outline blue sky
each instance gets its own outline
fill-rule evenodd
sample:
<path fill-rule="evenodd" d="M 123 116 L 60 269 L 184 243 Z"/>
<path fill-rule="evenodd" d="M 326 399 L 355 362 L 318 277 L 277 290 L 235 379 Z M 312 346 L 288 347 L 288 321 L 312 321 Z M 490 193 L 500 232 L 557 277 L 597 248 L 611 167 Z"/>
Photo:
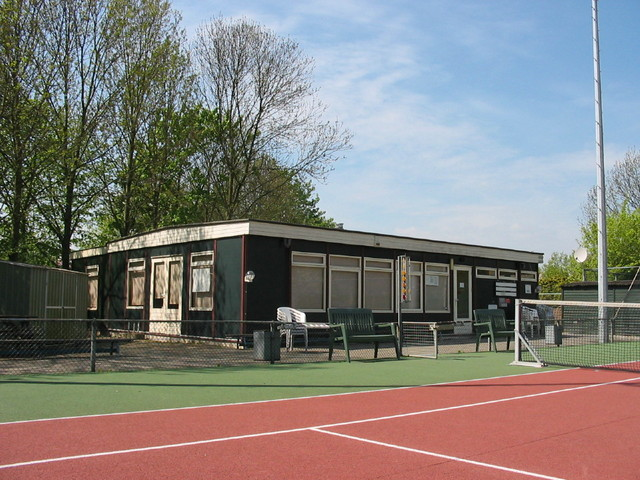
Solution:
<path fill-rule="evenodd" d="M 570 253 L 578 247 L 580 210 L 596 180 L 591 0 L 233 0 L 173 0 L 173 7 L 181 12 L 187 32 L 216 16 L 248 18 L 298 42 L 304 53 L 315 60 L 315 84 L 320 98 L 328 107 L 328 119 L 339 119 L 353 134 L 353 146 L 335 166 L 324 184 L 316 185 L 322 210 L 349 229 L 542 252 L 547 260 L 552 252 Z M 599 0 L 600 44 L 603 96 L 605 159 L 607 168 L 624 158 L 626 151 L 640 148 L 640 0 Z"/>

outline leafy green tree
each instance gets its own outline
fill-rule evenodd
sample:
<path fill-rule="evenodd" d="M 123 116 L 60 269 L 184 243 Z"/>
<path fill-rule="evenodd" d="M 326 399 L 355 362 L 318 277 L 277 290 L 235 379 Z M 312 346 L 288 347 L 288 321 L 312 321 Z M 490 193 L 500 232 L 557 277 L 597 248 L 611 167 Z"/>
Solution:
<path fill-rule="evenodd" d="M 46 98 L 50 78 L 40 75 L 37 67 L 42 51 L 42 34 L 39 24 L 39 18 L 43 9 L 42 2 L 34 0 L 3 0 L 0 4 L 0 257 L 15 261 L 31 261 L 40 257 L 38 250 L 39 243 L 34 241 L 33 236 L 36 230 L 34 210 L 42 189 L 41 178 L 46 177 L 49 166 L 48 149 L 48 112 Z"/>
<path fill-rule="evenodd" d="M 109 146 L 104 135 L 104 127 L 110 107 L 117 93 L 110 81 L 116 58 L 115 44 L 120 34 L 119 27 L 113 20 L 110 0 L 53 0 L 46 3 L 40 19 L 44 37 L 43 54 L 39 61 L 40 75 L 53 79 L 47 96 L 49 109 L 51 113 L 49 125 L 52 144 L 49 157 L 50 169 L 45 185 L 44 196 L 39 203 L 38 212 L 49 230 L 56 238 L 60 247 L 60 261 L 63 268 L 70 265 L 70 254 L 76 232 L 87 220 L 102 188 L 96 180 L 103 157 Z"/>
<path fill-rule="evenodd" d="M 539 284 L 542 293 L 557 293 L 561 292 L 561 286 L 565 284 L 582 280 L 582 266 L 570 255 L 558 252 L 554 252 L 546 263 L 542 267 L 540 273 Z"/>
<path fill-rule="evenodd" d="M 192 49 L 195 62 L 190 61 L 179 19 L 167 0 L 0 0 L 0 257 L 68 266 L 72 247 L 85 246 L 171 224 L 240 218 L 257 218 L 315 225 L 334 225 L 319 208 L 312 181 L 324 179 L 334 162 L 349 145 L 350 134 L 337 123 L 323 121 L 324 109 L 311 86 L 312 62 L 299 51 L 298 45 L 248 21 L 217 20 L 202 27 Z M 193 94 L 197 75 L 198 104 Z"/>
<path fill-rule="evenodd" d="M 114 79 L 119 95 L 118 101 L 113 103 L 112 120 L 109 126 L 113 147 L 109 153 L 104 182 L 108 193 L 105 197 L 105 207 L 119 236 L 126 236 L 165 224 L 163 213 L 172 211 L 171 200 L 176 192 L 186 159 L 182 154 L 185 147 L 185 128 L 180 122 L 191 92 L 191 78 L 187 56 L 182 50 L 185 35 L 179 27 L 179 17 L 166 0 L 114 0 L 114 11 L 123 31 L 116 46 L 117 56 L 113 71 Z"/>
<path fill-rule="evenodd" d="M 249 204 L 247 208 L 252 218 L 298 224 L 317 226 L 336 227 L 333 219 L 325 217 L 325 212 L 319 209 L 318 204 L 319 200 L 312 182 L 303 180 L 284 168 L 270 165 L 263 174 L 255 177 L 260 178 L 253 195 L 245 197 L 245 201 Z M 264 195 L 259 195 L 261 185 L 265 185 L 266 180 L 272 182 L 273 187 L 268 189 Z"/>
<path fill-rule="evenodd" d="M 609 267 L 623 267 L 640 265 L 640 210 L 631 208 L 625 204 L 618 212 L 610 213 L 607 218 L 607 239 Z M 590 254 L 585 266 L 589 268 L 597 268 L 598 235 L 597 224 L 592 222 L 582 228 L 582 239 L 581 244 L 588 250 Z"/>

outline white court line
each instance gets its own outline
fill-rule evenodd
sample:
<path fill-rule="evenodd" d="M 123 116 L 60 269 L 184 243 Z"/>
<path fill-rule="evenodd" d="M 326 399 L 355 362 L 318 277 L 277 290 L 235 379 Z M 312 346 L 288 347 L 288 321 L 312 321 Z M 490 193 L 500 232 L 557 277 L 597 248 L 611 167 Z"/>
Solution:
<path fill-rule="evenodd" d="M 536 473 L 478 461 L 422 450 L 368 439 L 329 431 L 318 428 L 313 428 L 312 430 L 317 432 L 336 436 L 352 440 L 405 451 L 444 459 L 462 463 L 471 464 L 477 466 L 519 474 L 527 476 L 549 480 L 566 480 L 560 477 L 550 476 Z"/>
<path fill-rule="evenodd" d="M 311 430 L 308 426 L 294 429 L 284 430 L 219 438 L 173 444 L 144 447 L 129 449 L 112 451 L 100 452 L 95 453 L 53 458 L 22 462 L 12 464 L 0 465 L 0 470 L 10 468 L 27 466 L 73 460 L 86 459 L 107 456 L 134 453 L 192 446 L 202 445 L 228 441 L 254 438 Z"/>
<path fill-rule="evenodd" d="M 552 374 L 569 370 L 576 370 L 572 366 L 571 368 L 525 373 L 484 378 L 469 379 L 450 382 L 444 382 L 432 384 L 401 386 L 377 389 L 325 394 L 297 397 L 293 397 L 259 400 L 221 404 L 202 405 L 157 409 L 82 415 L 23 420 L 0 422 L 0 427 L 5 425 L 36 423 L 62 421 L 80 419 L 133 415 L 154 413 L 175 412 L 179 411 L 236 406 L 304 400 L 374 393 L 389 391 L 450 385 L 455 385 L 463 383 L 470 383 L 534 375 L 541 375 Z M 235 385 L 227 385 L 232 388 Z"/>
<path fill-rule="evenodd" d="M 65 461 L 141 452 L 209 444 L 230 441 L 307 431 L 322 430 L 340 426 L 345 426 L 392 419 L 396 419 L 419 415 L 469 408 L 518 400 L 538 397 L 618 384 L 630 382 L 639 381 L 640 377 L 633 378 L 550 391 L 474 403 L 393 415 L 321 425 L 282 430 L 219 438 L 180 443 L 102 452 L 62 457 L 58 457 L 0 465 L 0 470 L 5 469 Z"/>

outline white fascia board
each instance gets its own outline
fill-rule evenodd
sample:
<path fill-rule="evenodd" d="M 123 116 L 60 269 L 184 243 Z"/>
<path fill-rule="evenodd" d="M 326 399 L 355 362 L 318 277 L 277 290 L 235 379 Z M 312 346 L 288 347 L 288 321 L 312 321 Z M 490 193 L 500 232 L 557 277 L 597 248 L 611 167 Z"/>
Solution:
<path fill-rule="evenodd" d="M 231 223 L 205 224 L 171 227 L 113 241 L 102 247 L 72 252 L 72 259 L 84 258 L 118 252 L 162 246 L 233 237 L 247 235 L 249 231 L 249 222 L 235 222 Z"/>
<path fill-rule="evenodd" d="M 71 254 L 73 259 L 102 255 L 109 253 L 168 245 L 251 235 L 353 245 L 460 256 L 485 258 L 530 263 L 543 263 L 543 257 L 541 253 L 464 244 L 345 230 L 246 220 L 174 227 L 167 228 L 111 242 L 103 247 L 78 251 Z"/>
<path fill-rule="evenodd" d="M 250 235 L 256 235 L 343 244 L 432 253 L 471 257 L 476 257 L 530 263 L 543 263 L 543 257 L 541 253 L 472 245 L 452 243 L 425 239 L 419 239 L 336 229 L 331 229 L 259 222 L 250 222 Z"/>
<path fill-rule="evenodd" d="M 133 237 L 116 241 L 107 245 L 108 253 L 130 250 L 186 243 L 232 237 L 246 235 L 249 230 L 247 221 L 243 223 L 223 224 L 205 224 L 164 229 Z"/>

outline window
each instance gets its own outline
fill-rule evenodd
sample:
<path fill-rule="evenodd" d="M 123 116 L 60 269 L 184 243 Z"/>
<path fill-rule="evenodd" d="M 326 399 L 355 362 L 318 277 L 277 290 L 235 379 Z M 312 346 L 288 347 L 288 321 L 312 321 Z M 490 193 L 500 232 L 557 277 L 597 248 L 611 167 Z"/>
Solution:
<path fill-rule="evenodd" d="M 192 310 L 212 310 L 213 306 L 213 269 L 214 257 L 212 252 L 199 252 L 191 254 L 191 268 L 190 305 Z"/>
<path fill-rule="evenodd" d="M 164 304 L 164 300 L 166 296 L 166 288 L 165 263 L 161 261 L 159 262 L 153 262 L 153 308 L 163 308 Z"/>
<path fill-rule="evenodd" d="M 88 310 L 97 310 L 98 306 L 98 286 L 99 270 L 99 266 L 95 265 L 87 266 L 86 270 L 88 277 Z"/>
<path fill-rule="evenodd" d="M 484 267 L 476 267 L 476 277 L 479 278 L 496 279 L 497 277 L 497 270 L 496 268 Z"/>
<path fill-rule="evenodd" d="M 409 277 L 409 285 L 411 296 L 411 301 L 402 304 L 402 311 L 409 312 L 421 312 L 423 308 L 422 282 L 423 276 L 422 266 L 423 267 L 422 262 L 417 262 L 411 261 L 411 265 Z"/>
<path fill-rule="evenodd" d="M 344 256 L 331 255 L 329 258 L 330 270 L 329 268 L 330 284 L 330 307 L 337 308 L 358 308 L 360 305 L 361 258 Z"/>
<path fill-rule="evenodd" d="M 364 261 L 364 307 L 379 312 L 393 312 L 393 260 L 367 258 Z"/>
<path fill-rule="evenodd" d="M 425 306 L 427 312 L 450 312 L 449 299 L 449 265 L 443 264 L 425 263 Z"/>
<path fill-rule="evenodd" d="M 180 308 L 182 280 L 182 264 L 181 260 L 170 260 L 168 264 L 169 270 L 169 277 L 168 300 L 167 307 L 170 309 L 176 309 Z"/>
<path fill-rule="evenodd" d="M 537 280 L 537 272 L 533 271 L 521 271 L 520 273 L 520 277 L 521 281 L 526 282 L 536 282 Z"/>
<path fill-rule="evenodd" d="M 518 278 L 518 274 L 517 270 L 505 269 L 499 269 L 498 274 L 498 278 L 502 280 L 517 280 Z"/>
<path fill-rule="evenodd" d="M 145 259 L 131 259 L 128 264 L 127 279 L 127 306 L 130 308 L 140 308 L 144 306 L 145 267 Z"/>
<path fill-rule="evenodd" d="M 292 252 L 291 287 L 291 299 L 292 307 L 306 311 L 324 311 L 325 307 L 325 286 L 326 256 L 321 254 L 296 252 Z"/>

